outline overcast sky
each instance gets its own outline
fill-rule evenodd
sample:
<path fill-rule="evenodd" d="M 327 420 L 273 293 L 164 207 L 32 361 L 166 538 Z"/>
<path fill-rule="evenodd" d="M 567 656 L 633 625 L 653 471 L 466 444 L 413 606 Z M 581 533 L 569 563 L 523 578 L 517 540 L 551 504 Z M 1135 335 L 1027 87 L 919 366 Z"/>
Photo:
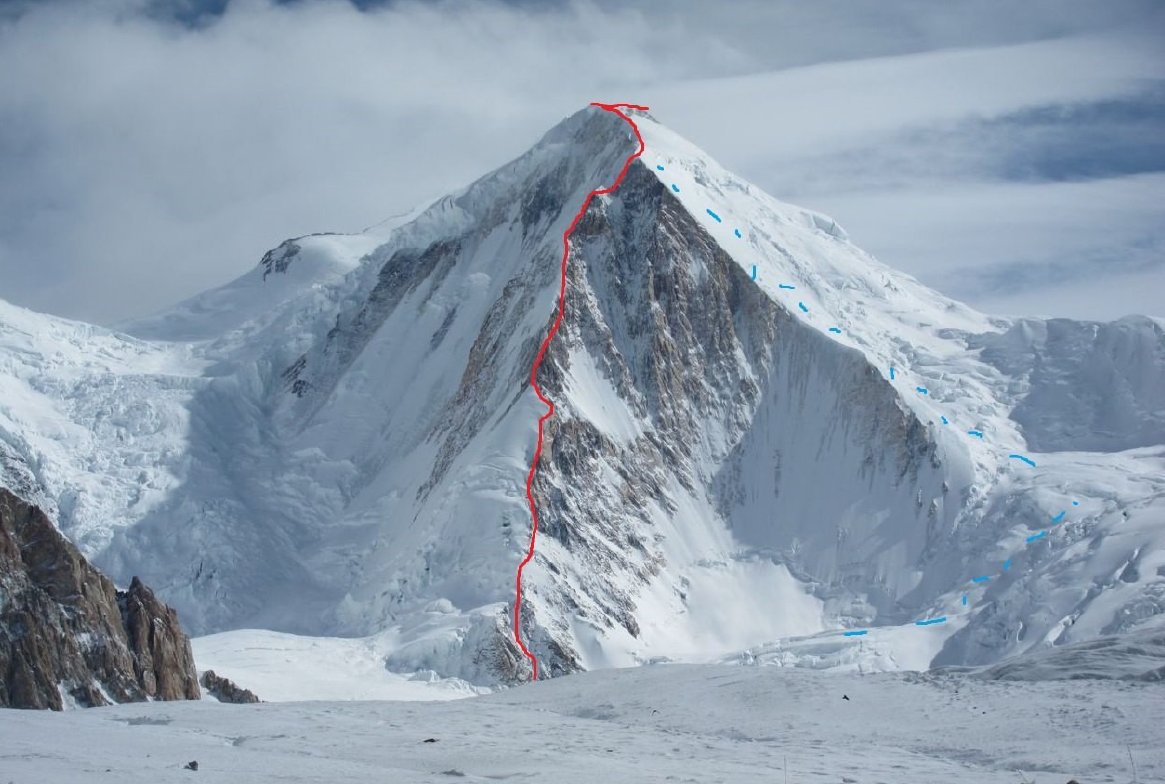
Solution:
<path fill-rule="evenodd" d="M 1165 317 L 1165 5 L 1155 0 L 797 0 L 586 2 L 472 0 L 443 2 L 208 0 L 0 0 L 0 298 L 46 312 L 105 323 L 145 314 L 242 274 L 282 239 L 315 231 L 356 231 L 466 183 L 524 151 L 550 126 L 593 100 L 638 102 L 736 172 L 778 197 L 831 214 L 860 246 L 948 294 L 989 312 L 1107 319 L 1137 311 Z"/>

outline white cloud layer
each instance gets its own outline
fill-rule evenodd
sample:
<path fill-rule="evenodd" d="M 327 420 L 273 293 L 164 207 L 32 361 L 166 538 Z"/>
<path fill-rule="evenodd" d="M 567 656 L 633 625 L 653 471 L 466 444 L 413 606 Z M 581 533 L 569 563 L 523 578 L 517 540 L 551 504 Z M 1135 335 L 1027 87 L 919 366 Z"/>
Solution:
<path fill-rule="evenodd" d="M 1119 316 L 1134 290 L 1149 310 L 1145 276 L 1160 283 L 1164 182 L 1150 170 L 1073 182 L 1020 182 L 998 176 L 999 140 L 1014 132 L 1009 119 L 1026 110 L 1116 101 L 1133 105 L 1163 77 L 1162 15 L 1153 2 L 928 2 L 905 0 L 802 3 L 754 0 L 719 4 L 655 0 L 630 8 L 625 4 L 394 3 L 365 13 L 342 1 L 278 4 L 240 0 L 194 29 L 144 13 L 139 1 L 30 4 L 0 24 L 0 297 L 52 313 L 108 322 L 142 314 L 239 275 L 282 238 L 322 230 L 353 231 L 454 188 L 519 154 L 556 121 L 594 99 L 651 103 L 655 115 L 776 196 L 830 212 L 869 250 L 950 294 L 984 307 L 1087 317 Z M 1056 264 L 1105 297 L 1058 296 L 1066 281 Z M 1027 265 L 1047 274 L 1008 277 Z M 1005 122 L 986 137 L 983 122 Z"/>

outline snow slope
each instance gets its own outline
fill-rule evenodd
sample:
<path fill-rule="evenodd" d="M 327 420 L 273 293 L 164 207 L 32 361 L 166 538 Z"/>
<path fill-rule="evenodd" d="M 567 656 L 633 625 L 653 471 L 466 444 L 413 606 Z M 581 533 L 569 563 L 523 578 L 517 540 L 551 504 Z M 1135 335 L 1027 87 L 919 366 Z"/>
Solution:
<path fill-rule="evenodd" d="M 215 782 L 451 781 L 664 782 L 757 782 L 891 784 L 1030 782 L 1034 783 L 1165 781 L 1165 756 L 1158 738 L 1165 714 L 1161 683 L 1098 681 L 1005 682 L 946 675 L 890 674 L 861 676 L 759 667 L 665 665 L 573 675 L 474 699 L 438 702 L 285 703 L 238 706 L 209 702 L 136 704 L 58 714 L 7 711 L 0 714 L 0 771 L 13 782 L 186 782 L 192 780 Z M 196 774 L 182 768 L 191 760 L 199 763 Z"/>
<path fill-rule="evenodd" d="M 408 675 L 391 672 L 385 662 L 404 647 L 399 634 L 387 633 L 364 639 L 299 636 L 262 630 L 239 630 L 196 638 L 193 647 L 200 671 L 211 670 L 240 684 L 244 683 L 265 702 L 316 700 L 387 700 L 404 701 L 458 699 L 489 691 L 457 679 L 442 679 L 433 671 L 418 670 Z"/>
<path fill-rule="evenodd" d="M 564 324 L 540 370 L 539 383 L 556 403 L 534 489 L 543 527 L 527 577 L 522 632 L 549 674 L 664 660 L 702 661 L 766 656 L 806 637 L 852 663 L 842 629 L 867 630 L 863 644 L 882 651 L 861 666 L 888 668 L 990 663 L 1027 650 L 1161 625 L 1165 612 L 1165 451 L 1158 425 L 1165 341 L 1159 323 L 1139 318 L 1110 325 L 989 319 L 889 268 L 857 249 L 832 219 L 775 201 L 643 113 L 634 114 L 647 146 L 618 191 L 594 201 L 572 237 Z M 514 571 L 530 535 L 523 486 L 540 407 L 527 383 L 534 354 L 554 315 L 561 236 L 588 190 L 610 183 L 635 144 L 624 121 L 593 107 L 564 120 L 524 156 L 410 216 L 357 235 L 316 235 L 286 241 L 240 279 L 160 315 L 110 331 L 1 306 L 0 326 L 0 481 L 46 502 L 67 534 L 119 581 L 142 575 L 198 634 L 256 628 L 296 634 L 358 637 L 395 673 L 429 672 L 481 686 L 528 676 L 509 633 Z M 241 632 L 217 642 L 245 650 L 254 639 Z"/>

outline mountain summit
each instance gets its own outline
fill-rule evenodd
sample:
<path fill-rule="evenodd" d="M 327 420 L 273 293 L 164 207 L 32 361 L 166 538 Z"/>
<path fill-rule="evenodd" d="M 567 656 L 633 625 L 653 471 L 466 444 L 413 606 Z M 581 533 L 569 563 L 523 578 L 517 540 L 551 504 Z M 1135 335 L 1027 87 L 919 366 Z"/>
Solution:
<path fill-rule="evenodd" d="M 808 657 L 823 665 L 906 667 L 994 662 L 1014 652 L 1161 625 L 1165 603 L 1164 333 L 1158 321 L 1134 317 L 1110 324 L 988 318 L 890 269 L 855 247 L 834 220 L 769 198 L 642 112 L 630 112 L 646 144 L 617 191 L 594 199 L 571 235 L 563 319 L 537 375 L 554 406 L 533 488 L 541 523 L 535 557 L 524 573 L 523 637 L 546 675 L 659 660 Z M 315 635 L 390 635 L 392 671 L 430 670 L 478 683 L 523 681 L 531 673 L 510 631 L 515 572 L 531 536 L 524 484 L 543 408 L 528 383 L 533 360 L 556 314 L 562 235 L 589 191 L 611 183 L 638 142 L 626 122 L 592 106 L 561 122 L 524 156 L 406 218 L 356 235 L 312 235 L 285 241 L 246 276 L 161 314 L 111 331 L 0 306 L 0 483 L 54 515 L 64 532 L 114 578 L 141 574 L 197 633 L 255 627 Z"/>

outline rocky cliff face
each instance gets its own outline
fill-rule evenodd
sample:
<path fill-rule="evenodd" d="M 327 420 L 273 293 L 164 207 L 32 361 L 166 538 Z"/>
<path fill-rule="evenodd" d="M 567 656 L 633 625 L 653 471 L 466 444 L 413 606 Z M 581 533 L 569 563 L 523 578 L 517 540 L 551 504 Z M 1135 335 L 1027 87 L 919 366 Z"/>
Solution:
<path fill-rule="evenodd" d="M 65 539 L 41 510 L 0 488 L 0 706 L 59 710 L 71 706 L 93 706 L 150 699 L 174 700 L 200 698 L 189 640 L 180 628 L 175 611 L 156 599 L 152 591 L 135 578 L 126 592 L 120 592 Z"/>

